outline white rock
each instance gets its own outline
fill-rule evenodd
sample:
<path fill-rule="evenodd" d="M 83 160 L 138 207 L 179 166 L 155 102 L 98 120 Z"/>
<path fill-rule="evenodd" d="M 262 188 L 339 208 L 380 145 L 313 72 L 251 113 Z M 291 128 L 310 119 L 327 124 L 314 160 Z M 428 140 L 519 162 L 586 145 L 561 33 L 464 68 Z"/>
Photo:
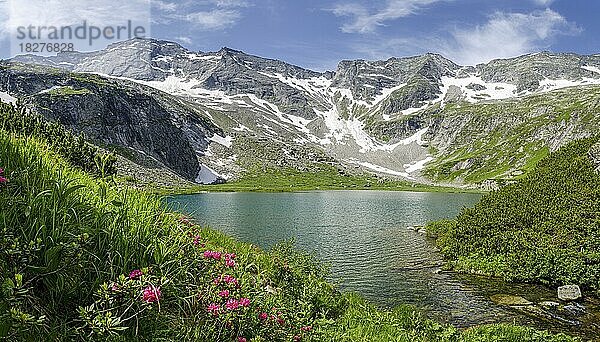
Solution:
<path fill-rule="evenodd" d="M 580 299 L 582 295 L 581 291 L 578 285 L 566 285 L 558 288 L 558 297 L 560 300 L 569 301 Z"/>

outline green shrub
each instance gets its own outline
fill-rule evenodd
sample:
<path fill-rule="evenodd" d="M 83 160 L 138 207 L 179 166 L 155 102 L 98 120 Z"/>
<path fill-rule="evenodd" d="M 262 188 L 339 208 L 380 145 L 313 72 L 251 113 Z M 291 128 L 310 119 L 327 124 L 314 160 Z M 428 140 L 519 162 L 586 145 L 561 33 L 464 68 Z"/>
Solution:
<path fill-rule="evenodd" d="M 114 153 L 104 153 L 97 147 L 85 141 L 82 135 L 77 136 L 73 134 L 58 123 L 46 121 L 38 115 L 32 113 L 25 108 L 8 104 L 0 103 L 0 129 L 26 136 L 33 136 L 43 140 L 72 164 L 86 171 L 102 177 L 109 176 L 116 174 L 116 165 L 117 159 Z"/>
<path fill-rule="evenodd" d="M 589 289 L 600 290 L 600 208 L 600 175 L 594 171 L 594 166 L 587 156 L 588 150 L 599 138 L 589 138 L 570 143 L 539 162 L 536 168 L 525 178 L 498 191 L 485 195 L 474 208 L 464 209 L 454 221 L 433 223 L 428 226 L 429 231 L 436 236 L 438 244 L 457 270 L 473 270 L 518 281 L 532 281 L 553 285 L 572 283 L 580 284 Z"/>

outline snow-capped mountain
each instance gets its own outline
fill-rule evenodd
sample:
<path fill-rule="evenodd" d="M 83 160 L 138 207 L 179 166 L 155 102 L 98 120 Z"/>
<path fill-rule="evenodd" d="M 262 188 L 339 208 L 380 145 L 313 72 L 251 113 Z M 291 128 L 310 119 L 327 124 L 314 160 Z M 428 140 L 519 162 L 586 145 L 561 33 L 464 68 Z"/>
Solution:
<path fill-rule="evenodd" d="M 53 57 L 19 56 L 11 61 L 56 67 L 77 74 L 94 74 L 120 84 L 134 84 L 167 93 L 199 117 L 207 118 L 216 129 L 207 130 L 205 137 L 187 137 L 192 140 L 204 139 L 206 143 L 191 143 L 201 164 L 197 181 L 213 180 L 216 173 L 227 178 L 238 176 L 251 162 L 247 160 L 257 149 L 248 149 L 248 139 L 259 144 L 260 149 L 281 151 L 279 164 L 299 167 L 293 160 L 305 159 L 311 162 L 325 162 L 410 179 L 422 179 L 421 170 L 429 165 L 437 165 L 427 176 L 436 179 L 446 179 L 436 169 L 447 167 L 460 174 L 447 180 L 469 181 L 466 174 L 496 160 L 492 152 L 477 149 L 474 143 L 497 131 L 507 134 L 524 120 L 536 121 L 541 110 L 549 111 L 547 101 L 538 101 L 522 115 L 481 115 L 482 111 L 521 112 L 520 102 L 546 94 L 545 99 L 555 98 L 560 89 L 577 87 L 587 94 L 600 84 L 600 55 L 551 54 L 545 52 L 473 66 L 461 66 L 437 54 L 375 61 L 342 61 L 335 72 L 316 72 L 275 60 L 248 55 L 240 51 L 224 48 L 217 52 L 192 52 L 175 43 L 149 39 L 136 39 L 114 44 L 101 51 L 90 53 L 63 53 Z M 504 176 L 522 167 L 530 157 L 543 148 L 552 149 L 573 138 L 592 134 L 586 123 L 572 122 L 566 121 L 571 130 L 559 140 L 546 134 L 544 130 L 555 130 L 552 120 L 538 125 L 534 136 L 526 136 L 541 143 L 507 169 L 491 176 Z M 8 80 L 0 88 L 8 95 L 18 97 L 35 93 L 22 91 Z M 45 82 L 46 90 L 58 85 Z M 253 158 L 260 162 L 261 154 L 257 153 Z"/>

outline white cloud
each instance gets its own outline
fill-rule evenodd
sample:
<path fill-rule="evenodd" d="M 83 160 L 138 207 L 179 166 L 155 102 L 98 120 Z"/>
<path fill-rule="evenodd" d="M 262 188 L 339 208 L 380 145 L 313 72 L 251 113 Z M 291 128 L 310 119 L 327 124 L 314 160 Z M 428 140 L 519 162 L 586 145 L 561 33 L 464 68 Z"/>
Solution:
<path fill-rule="evenodd" d="M 174 21 L 181 21 L 191 23 L 196 29 L 205 30 L 221 30 L 235 25 L 242 16 L 240 9 L 251 5 L 245 0 L 203 0 L 192 2 L 173 3 L 162 0 L 152 0 L 153 6 L 157 9 L 161 10 L 154 19 L 155 23 L 170 24 Z"/>
<path fill-rule="evenodd" d="M 249 1 L 241 0 L 211 0 L 212 3 L 218 7 L 227 8 L 244 7 L 248 7 L 251 5 L 247 2 Z"/>
<path fill-rule="evenodd" d="M 459 28 L 452 31 L 453 42 L 441 47 L 441 52 L 460 63 L 467 64 L 474 64 L 484 62 L 497 58 L 508 58 L 540 50 L 548 46 L 552 39 L 559 35 L 571 35 L 579 33 L 581 30 L 558 13 L 549 9 L 526 14 L 520 13 L 508 13 L 498 12 L 490 16 L 485 24 L 468 29 Z"/>
<path fill-rule="evenodd" d="M 554 0 L 531 0 L 536 4 L 542 6 L 548 6 L 554 2 Z"/>
<path fill-rule="evenodd" d="M 161 11 L 172 12 L 174 12 L 177 8 L 177 4 L 173 2 L 169 2 L 160 0 L 150 0 L 152 7 Z"/>
<path fill-rule="evenodd" d="M 16 28 L 20 26 L 61 26 L 80 25 L 85 20 L 89 25 L 106 26 L 124 25 L 129 20 L 139 23 L 149 24 L 150 18 L 150 4 L 148 0 L 137 0 L 121 1 L 117 3 L 113 0 L 28 0 L 26 5 L 20 0 L 11 0 L 0 3 L 1 18 L 0 31 L 5 36 L 16 33 Z"/>
<path fill-rule="evenodd" d="M 375 31 L 378 26 L 384 26 L 385 22 L 409 16 L 415 14 L 426 6 L 443 0 L 387 0 L 385 7 L 372 12 L 364 6 L 356 3 L 341 3 L 337 5 L 331 10 L 336 16 L 343 17 L 350 17 L 352 21 L 344 24 L 341 28 L 343 32 L 350 33 L 370 33 Z"/>
<path fill-rule="evenodd" d="M 225 9 L 216 9 L 209 11 L 200 11 L 188 14 L 183 18 L 187 21 L 199 28 L 205 30 L 217 30 L 229 27 L 236 23 L 241 16 L 240 11 Z"/>
<path fill-rule="evenodd" d="M 175 40 L 188 45 L 191 45 L 193 41 L 192 40 L 190 37 L 182 36 L 177 36 L 179 37 L 175 37 Z"/>

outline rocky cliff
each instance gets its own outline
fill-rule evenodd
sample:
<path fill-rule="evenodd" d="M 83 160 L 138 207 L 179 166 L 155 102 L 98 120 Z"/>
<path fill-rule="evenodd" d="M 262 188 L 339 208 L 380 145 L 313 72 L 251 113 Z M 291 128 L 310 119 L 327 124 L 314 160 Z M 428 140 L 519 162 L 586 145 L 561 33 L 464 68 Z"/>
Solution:
<path fill-rule="evenodd" d="M 14 94 L 20 98 L 25 105 L 30 107 L 50 120 L 59 122 L 74 131 L 82 133 L 89 139 L 103 147 L 114 148 L 142 164 L 152 166 L 163 165 L 173 170 L 186 179 L 195 180 L 200 169 L 196 151 L 202 151 L 207 149 L 210 136 L 222 134 L 221 130 L 206 117 L 169 95 L 148 87 L 131 82 L 105 78 L 93 75 L 74 74 L 50 68 L 43 68 L 13 63 L 9 66 L 4 65 L 0 74 L 0 90 Z"/>

